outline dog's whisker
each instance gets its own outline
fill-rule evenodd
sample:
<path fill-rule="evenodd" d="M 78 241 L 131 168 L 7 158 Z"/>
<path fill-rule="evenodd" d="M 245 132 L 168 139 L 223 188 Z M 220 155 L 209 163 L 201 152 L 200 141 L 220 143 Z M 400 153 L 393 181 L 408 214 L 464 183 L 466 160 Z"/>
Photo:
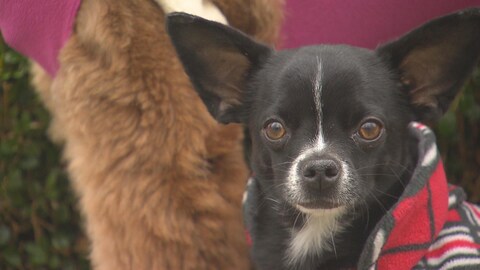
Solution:
<path fill-rule="evenodd" d="M 373 199 L 375 199 L 380 206 L 381 206 L 385 213 L 386 212 L 388 211 L 382 203 L 372 192 L 367 190 L 370 195 L 371 195 Z"/>
<path fill-rule="evenodd" d="M 285 165 L 290 165 L 294 163 L 294 161 L 286 161 L 288 162 L 284 162 L 276 164 L 271 165 L 271 167 L 275 168 L 278 167 Z"/>
<path fill-rule="evenodd" d="M 334 239 L 334 235 L 336 230 L 337 225 L 337 221 L 335 219 L 334 223 L 334 227 L 331 233 L 331 238 L 333 249 L 335 256 L 336 259 L 338 259 L 337 251 L 336 248 Z"/>
<path fill-rule="evenodd" d="M 360 196 L 357 195 L 359 199 L 360 197 L 360 203 L 362 203 L 364 205 L 366 214 L 367 215 L 366 220 L 367 218 L 364 231 L 366 232 L 368 230 L 369 224 L 370 220 L 369 222 L 370 215 L 369 210 L 370 208 L 368 204 L 364 198 L 362 197 L 364 196 Z M 363 211 L 360 211 L 362 214 L 363 216 Z"/>
<path fill-rule="evenodd" d="M 267 191 L 273 189 L 277 189 L 287 185 L 287 183 L 275 183 L 271 185 L 266 187 L 265 191 L 260 192 L 260 197 L 264 198 L 262 199 L 261 199 L 256 207 L 257 210 L 263 207 L 267 201 L 271 201 L 274 205 L 273 204 L 274 210 L 275 210 L 280 213 L 282 213 L 293 207 L 286 201 L 282 201 L 276 200 L 272 198 L 268 195 Z"/>
<path fill-rule="evenodd" d="M 386 163 L 378 163 L 366 166 L 359 167 L 355 168 L 357 171 L 374 168 L 376 167 L 383 166 L 387 167 L 390 169 L 391 169 L 390 165 L 394 165 L 399 167 L 407 172 L 412 173 L 411 169 L 410 169 L 406 166 L 400 163 L 393 161 Z"/>
<path fill-rule="evenodd" d="M 302 214 L 299 210 L 297 215 L 292 226 L 292 230 L 294 230 L 296 226 L 296 224 L 299 218 Z"/>
<path fill-rule="evenodd" d="M 381 173 L 373 173 L 369 174 L 359 174 L 359 176 L 396 176 L 395 174 Z"/>
<path fill-rule="evenodd" d="M 390 166 L 386 166 L 392 171 L 393 175 L 394 173 L 396 177 L 404 189 L 405 189 L 406 186 L 405 185 L 402 180 L 400 176 L 396 173 L 395 172 Z"/>
<path fill-rule="evenodd" d="M 380 193 L 384 195 L 394 199 L 398 199 L 399 197 L 389 193 L 381 190 L 375 187 L 374 186 L 375 191 Z"/>

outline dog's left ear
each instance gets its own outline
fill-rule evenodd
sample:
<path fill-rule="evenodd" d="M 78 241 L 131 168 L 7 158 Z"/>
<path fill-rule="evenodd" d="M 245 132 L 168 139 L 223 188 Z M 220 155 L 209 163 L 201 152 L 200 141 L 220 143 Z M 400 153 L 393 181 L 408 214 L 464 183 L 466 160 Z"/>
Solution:
<path fill-rule="evenodd" d="M 383 45 L 377 49 L 378 55 L 384 59 L 398 74 L 402 84 L 407 89 L 411 102 L 417 113 L 418 120 L 430 123 L 437 121 L 448 109 L 450 104 L 478 62 L 480 51 L 480 9 L 476 8 L 438 18 L 416 29 L 397 40 Z"/>
<path fill-rule="evenodd" d="M 242 122 L 242 109 L 245 96 L 247 82 L 253 71 L 257 69 L 272 51 L 270 48 L 253 40 L 239 31 L 219 23 L 183 13 L 173 13 L 167 17 L 167 29 L 179 57 L 195 88 L 212 116 L 222 123 L 237 122 Z"/>

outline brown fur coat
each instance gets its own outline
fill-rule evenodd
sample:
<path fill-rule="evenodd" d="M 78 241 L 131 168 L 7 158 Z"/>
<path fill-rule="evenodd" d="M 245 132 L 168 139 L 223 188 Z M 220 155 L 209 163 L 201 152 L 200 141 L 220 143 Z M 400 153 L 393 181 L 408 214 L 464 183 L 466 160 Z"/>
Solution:
<path fill-rule="evenodd" d="M 87 235 L 91 241 L 91 260 L 95 269 L 248 269 L 249 264 L 241 217 L 241 198 L 248 173 L 243 160 L 241 145 L 241 127 L 232 125 L 219 126 L 210 116 L 191 87 L 189 80 L 184 73 L 165 32 L 163 11 L 153 0 L 83 0 L 73 35 L 62 50 L 60 57 L 61 68 L 53 82 L 38 67 L 34 67 L 34 82 L 53 117 L 51 132 L 53 139 L 64 142 L 64 155 L 86 224 Z M 271 44 L 276 38 L 279 26 L 281 5 L 279 0 L 214 0 L 230 24 Z"/>

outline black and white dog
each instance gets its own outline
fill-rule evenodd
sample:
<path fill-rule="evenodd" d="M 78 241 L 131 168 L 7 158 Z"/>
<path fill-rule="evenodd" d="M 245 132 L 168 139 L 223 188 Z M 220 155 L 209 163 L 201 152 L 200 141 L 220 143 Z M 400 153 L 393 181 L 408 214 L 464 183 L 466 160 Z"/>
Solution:
<path fill-rule="evenodd" d="M 480 51 L 480 9 L 471 9 L 434 20 L 392 42 L 382 45 L 375 51 L 347 46 L 320 45 L 282 51 L 276 51 L 227 26 L 182 13 L 171 14 L 168 19 L 168 29 L 174 45 L 189 77 L 211 114 L 221 123 L 244 123 L 249 135 L 249 155 L 254 181 L 249 188 L 249 203 L 246 217 L 253 242 L 252 256 L 258 269 L 327 269 L 356 267 L 370 233 L 390 208 L 395 205 L 410 182 L 419 158 L 417 148 L 418 140 L 409 129 L 409 122 L 416 121 L 434 123 L 448 108 L 455 95 L 478 62 Z"/>

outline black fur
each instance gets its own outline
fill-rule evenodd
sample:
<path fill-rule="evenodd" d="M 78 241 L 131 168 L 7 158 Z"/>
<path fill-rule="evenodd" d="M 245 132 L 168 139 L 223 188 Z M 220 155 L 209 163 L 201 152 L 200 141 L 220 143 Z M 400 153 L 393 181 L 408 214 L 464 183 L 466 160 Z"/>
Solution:
<path fill-rule="evenodd" d="M 222 123 L 235 122 L 244 123 L 248 131 L 249 158 L 256 181 L 250 192 L 252 204 L 248 210 L 254 223 L 251 233 L 254 244 L 252 252 L 253 259 L 258 269 L 331 269 L 355 266 L 371 229 L 381 217 L 397 200 L 409 178 L 416 161 L 416 142 L 407 130 L 408 122 L 415 121 L 435 122 L 447 110 L 450 103 L 478 61 L 480 50 L 480 9 L 471 9 L 437 19 L 374 51 L 347 46 L 314 46 L 282 51 L 275 51 L 231 28 L 190 15 L 179 13 L 168 16 L 168 31 L 190 78 L 212 115 Z M 337 222 L 344 227 L 344 232 L 334 234 L 328 241 L 336 247 L 324 250 L 319 254 L 312 254 L 290 265 L 286 261 L 288 247 L 293 231 L 301 229 L 308 215 L 299 211 L 298 205 L 305 205 L 313 209 L 327 209 L 341 206 L 348 210 Z M 348 191 L 342 191 L 344 168 L 337 165 L 339 179 L 332 188 L 312 188 L 302 182 L 300 199 L 293 200 L 286 182 L 293 162 L 316 137 L 321 128 L 326 146 L 322 150 L 309 156 L 307 161 L 327 160 L 348 166 L 351 181 Z M 370 141 L 360 139 L 358 131 L 364 120 L 372 118 L 382 124 L 384 130 L 377 139 Z M 273 121 L 278 121 L 285 127 L 287 134 L 281 139 L 273 142 L 265 137 L 265 127 Z M 321 116 L 314 101 L 314 82 L 319 73 L 321 68 Z"/>

